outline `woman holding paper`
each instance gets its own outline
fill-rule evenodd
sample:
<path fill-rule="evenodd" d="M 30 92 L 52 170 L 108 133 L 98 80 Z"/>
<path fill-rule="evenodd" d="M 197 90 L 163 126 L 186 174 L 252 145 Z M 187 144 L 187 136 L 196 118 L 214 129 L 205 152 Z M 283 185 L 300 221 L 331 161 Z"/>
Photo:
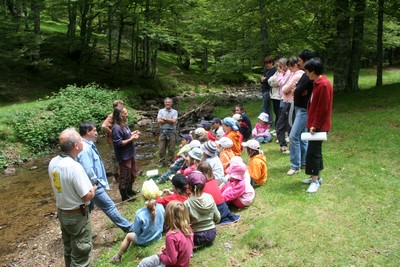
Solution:
<path fill-rule="evenodd" d="M 314 80 L 314 88 L 309 102 L 308 111 L 308 116 L 306 128 L 308 128 L 310 133 L 314 134 L 318 132 L 328 132 L 331 128 L 331 121 L 333 97 L 333 89 L 332 85 L 325 75 L 322 75 L 323 71 L 323 64 L 319 58 L 312 58 L 304 66 L 306 73 L 310 80 Z M 310 184 L 307 193 L 313 193 L 317 192 L 322 181 L 321 172 L 323 169 L 322 144 L 323 141 L 309 141 L 306 159 L 306 174 L 311 175 L 310 179 L 303 180 L 303 183 Z"/>

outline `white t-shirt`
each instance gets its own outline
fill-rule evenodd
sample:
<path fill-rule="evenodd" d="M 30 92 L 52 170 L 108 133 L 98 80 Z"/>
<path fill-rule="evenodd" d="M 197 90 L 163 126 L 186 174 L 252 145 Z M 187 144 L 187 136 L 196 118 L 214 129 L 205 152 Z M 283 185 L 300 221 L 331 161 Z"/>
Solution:
<path fill-rule="evenodd" d="M 69 156 L 62 156 L 58 155 L 52 159 L 49 164 L 48 171 L 52 187 L 56 200 L 56 204 L 59 209 L 70 210 L 77 209 L 82 204 L 84 204 L 81 198 L 88 194 L 89 190 L 93 187 L 86 173 L 81 165 Z"/>

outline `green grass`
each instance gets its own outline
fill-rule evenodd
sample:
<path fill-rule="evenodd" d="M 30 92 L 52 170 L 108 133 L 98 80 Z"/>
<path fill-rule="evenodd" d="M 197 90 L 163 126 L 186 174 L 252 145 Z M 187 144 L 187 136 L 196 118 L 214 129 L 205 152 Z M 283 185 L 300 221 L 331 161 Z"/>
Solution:
<path fill-rule="evenodd" d="M 296 176 L 286 176 L 286 172 L 289 168 L 289 157 L 279 152 L 279 147 L 274 143 L 261 146 L 267 156 L 268 174 L 268 183 L 256 190 L 256 200 L 251 207 L 235 212 L 243 216 L 237 224 L 217 228 L 218 236 L 213 246 L 197 251 L 191 261 L 192 266 L 398 266 L 400 262 L 399 223 L 400 225 L 400 198 L 399 194 L 400 182 L 400 120 L 398 116 L 400 105 L 400 84 L 394 84 L 381 88 L 337 95 L 334 99 L 333 128 L 329 135 L 329 139 L 323 145 L 325 168 L 323 175 L 324 181 L 318 193 L 310 195 L 306 193 L 307 186 L 299 182 L 307 176 L 302 172 Z M 131 247 L 119 266 L 135 266 L 142 257 L 156 253 L 165 240 L 146 248 Z M 110 250 L 106 248 L 94 266 L 108 266 L 108 260 L 117 250 L 122 240 L 122 235 Z M 261 105 L 259 100 L 245 103 L 247 113 L 255 124 Z M 215 115 L 222 117 L 230 114 L 230 108 L 235 104 L 230 102 L 229 107 L 217 108 Z M 132 213 L 140 205 L 130 207 Z"/>

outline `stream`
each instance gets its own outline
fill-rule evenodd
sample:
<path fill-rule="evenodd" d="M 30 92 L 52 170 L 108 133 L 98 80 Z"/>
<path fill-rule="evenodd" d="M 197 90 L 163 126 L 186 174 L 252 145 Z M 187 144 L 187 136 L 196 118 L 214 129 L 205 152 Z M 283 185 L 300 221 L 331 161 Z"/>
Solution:
<path fill-rule="evenodd" d="M 49 161 L 57 154 L 52 154 L 41 157 L 26 163 L 17 169 L 16 174 L 11 176 L 0 174 L 0 203 L 2 203 L 2 209 L 0 209 L 0 263 L 4 261 L 7 255 L 15 252 L 15 249 L 23 245 L 28 240 L 42 231 L 51 220 L 56 210 L 55 201 L 51 187 L 47 170 Z M 137 154 L 136 161 L 139 168 L 144 169 L 146 165 L 155 165 L 154 156 L 158 148 L 157 138 L 150 131 L 140 128 L 142 133 L 137 143 L 135 142 Z M 105 138 L 101 137 L 96 144 L 108 171 L 110 164 L 110 150 Z"/>

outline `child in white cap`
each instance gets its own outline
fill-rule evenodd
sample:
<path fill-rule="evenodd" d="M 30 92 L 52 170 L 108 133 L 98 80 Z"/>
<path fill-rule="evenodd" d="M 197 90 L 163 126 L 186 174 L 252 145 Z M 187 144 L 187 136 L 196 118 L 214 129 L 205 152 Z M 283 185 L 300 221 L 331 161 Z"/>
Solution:
<path fill-rule="evenodd" d="M 257 187 L 262 185 L 266 182 L 267 178 L 267 172 L 266 157 L 265 157 L 263 152 L 260 148 L 260 144 L 255 140 L 253 139 L 241 144 L 244 146 L 242 147 L 246 147 L 246 151 L 250 158 L 250 162 L 248 167 L 248 171 L 252 180 L 252 183 L 253 187 Z"/>
<path fill-rule="evenodd" d="M 270 132 L 269 115 L 266 113 L 262 112 L 258 117 L 259 120 L 255 127 L 252 131 L 252 135 L 254 139 L 258 141 L 260 143 L 267 143 L 272 141 L 271 133 Z"/>
<path fill-rule="evenodd" d="M 226 174 L 226 169 L 229 167 L 230 159 L 235 156 L 235 155 L 231 148 L 233 145 L 233 141 L 227 137 L 222 137 L 220 140 L 216 141 L 217 147 L 220 151 L 220 156 L 219 156 L 224 169 L 224 173 Z"/>

